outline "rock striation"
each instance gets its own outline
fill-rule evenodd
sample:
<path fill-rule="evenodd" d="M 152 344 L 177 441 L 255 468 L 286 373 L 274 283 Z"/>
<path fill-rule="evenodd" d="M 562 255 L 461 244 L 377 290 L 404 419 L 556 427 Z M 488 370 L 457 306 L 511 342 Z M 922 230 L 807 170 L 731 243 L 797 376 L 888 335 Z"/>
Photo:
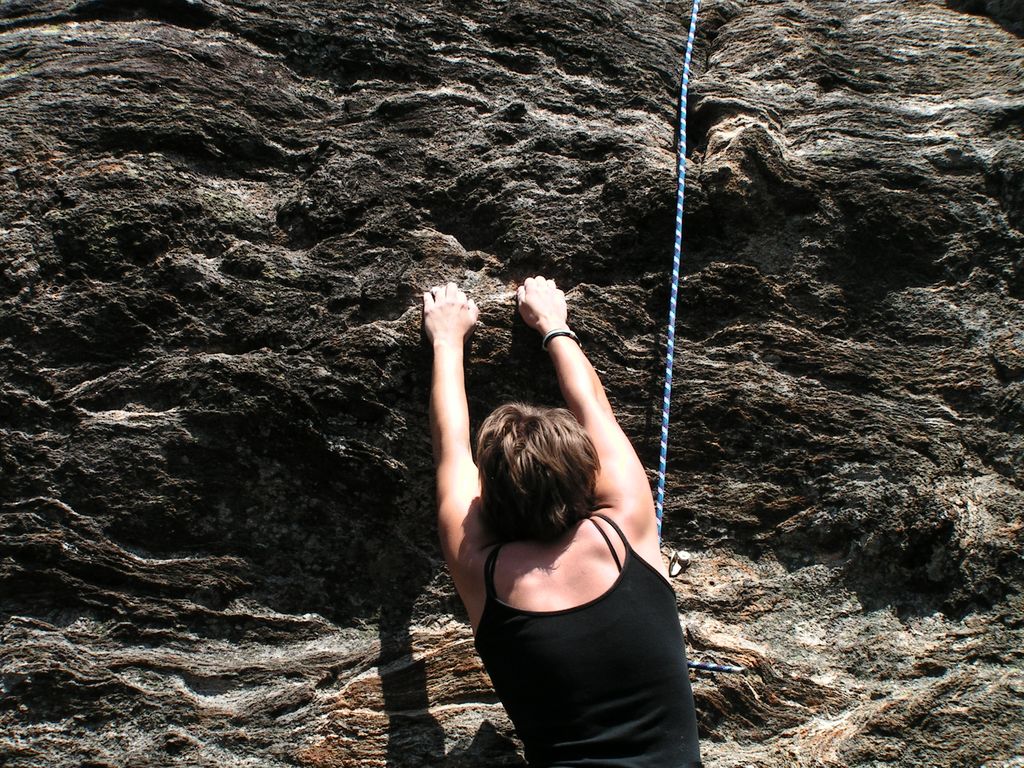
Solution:
<path fill-rule="evenodd" d="M 421 341 L 418 295 L 431 284 L 456 279 L 483 308 L 467 371 L 474 420 L 509 398 L 555 403 L 558 389 L 534 337 L 515 318 L 512 287 L 537 272 L 568 286 L 574 323 L 646 465 L 655 466 L 674 199 L 674 130 L 687 2 L 524 0 L 421 3 L 223 0 L 14 0 L 0 6 L 0 763 L 9 766 L 524 766 L 516 740 L 478 660 L 435 542 L 426 401 L 429 356 Z M 1024 107 L 1024 10 L 1018 0 L 710 0 L 702 9 L 688 110 L 689 178 L 665 546 L 692 552 L 692 565 L 674 582 L 692 658 L 746 665 L 745 675 L 699 675 L 694 682 L 706 763 L 721 768 L 793 766 L 1019 766 L 1024 764 Z"/>

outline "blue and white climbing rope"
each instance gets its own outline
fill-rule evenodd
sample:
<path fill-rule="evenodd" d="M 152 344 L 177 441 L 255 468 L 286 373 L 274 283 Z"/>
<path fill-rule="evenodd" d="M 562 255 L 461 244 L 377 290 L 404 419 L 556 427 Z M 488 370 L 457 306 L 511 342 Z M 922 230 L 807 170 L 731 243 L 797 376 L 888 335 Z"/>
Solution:
<path fill-rule="evenodd" d="M 700 4 L 700 0 L 693 0 L 681 81 L 677 174 L 677 196 L 672 277 L 667 337 L 665 379 L 662 409 L 662 418 L 656 508 L 658 537 L 660 541 L 664 511 L 664 500 L 673 369 L 678 292 L 680 277 L 682 242 L 682 227 L 684 207 L 686 155 L 686 112 L 689 72 Z M 688 661 L 688 668 L 713 672 L 740 673 L 746 671 L 743 667 L 702 662 Z"/>
<path fill-rule="evenodd" d="M 732 673 L 742 673 L 747 670 L 740 666 L 716 664 L 707 662 L 700 662 L 688 661 L 688 667 L 692 669 L 696 669 L 713 672 Z"/>
<path fill-rule="evenodd" d="M 680 110 L 678 145 L 678 171 L 673 266 L 667 337 L 665 377 L 662 412 L 662 420 L 656 508 L 658 534 L 660 541 L 664 509 L 664 502 L 670 408 L 671 399 L 677 304 L 680 275 L 685 184 L 686 152 L 686 109 L 689 73 L 700 1 L 693 1 L 681 81 Z"/>

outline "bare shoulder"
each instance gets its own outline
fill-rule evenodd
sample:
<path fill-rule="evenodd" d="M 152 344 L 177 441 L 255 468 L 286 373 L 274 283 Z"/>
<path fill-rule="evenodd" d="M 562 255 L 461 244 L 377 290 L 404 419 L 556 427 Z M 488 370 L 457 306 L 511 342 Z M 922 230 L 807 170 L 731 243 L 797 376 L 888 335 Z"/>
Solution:
<path fill-rule="evenodd" d="M 660 544 L 657 528 L 657 522 L 653 502 L 649 500 L 643 499 L 636 503 L 610 506 L 599 509 L 598 513 L 611 519 L 620 528 L 633 550 L 659 572 L 668 577 L 668 571 L 661 554 Z"/>

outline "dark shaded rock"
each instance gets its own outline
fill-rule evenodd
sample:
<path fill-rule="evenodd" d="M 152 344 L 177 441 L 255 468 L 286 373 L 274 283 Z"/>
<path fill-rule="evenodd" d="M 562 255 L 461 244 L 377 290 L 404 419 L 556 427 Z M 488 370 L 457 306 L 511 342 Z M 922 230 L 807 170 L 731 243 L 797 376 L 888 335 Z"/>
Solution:
<path fill-rule="evenodd" d="M 419 292 L 437 282 L 457 279 L 483 308 L 468 373 L 473 419 L 510 397 L 555 402 L 558 388 L 534 336 L 514 320 L 513 285 L 539 271 L 568 286 L 575 324 L 647 466 L 656 461 L 674 195 L 675 112 L 688 9 L 682 3 L 256 3 L 249 0 L 45 0 L 0 7 L 0 761 L 5 765 L 523 765 L 512 733 L 483 672 L 435 544 L 426 398 L 430 369 L 419 331 Z M 1015 766 L 1021 761 L 1024 400 L 1024 58 L 1020 2 L 828 2 L 720 0 L 702 8 L 688 112 L 688 196 L 665 541 L 694 555 L 676 584 L 692 657 L 746 665 L 745 676 L 701 676 L 695 685 L 707 763 L 719 766 Z"/>
<path fill-rule="evenodd" d="M 948 6 L 970 13 L 988 16 L 995 20 L 1018 35 L 1024 34 L 1024 3 L 1019 0 L 949 0 Z"/>

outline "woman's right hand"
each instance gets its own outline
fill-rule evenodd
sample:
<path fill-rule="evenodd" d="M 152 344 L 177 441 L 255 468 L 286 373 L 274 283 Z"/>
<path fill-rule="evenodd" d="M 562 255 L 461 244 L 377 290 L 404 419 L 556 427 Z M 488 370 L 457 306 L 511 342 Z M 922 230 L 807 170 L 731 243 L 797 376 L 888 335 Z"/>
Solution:
<path fill-rule="evenodd" d="M 527 325 L 545 335 L 553 329 L 567 328 L 567 307 L 564 292 L 558 289 L 554 281 L 539 276 L 526 279 L 525 283 L 517 289 L 519 312 Z"/>

